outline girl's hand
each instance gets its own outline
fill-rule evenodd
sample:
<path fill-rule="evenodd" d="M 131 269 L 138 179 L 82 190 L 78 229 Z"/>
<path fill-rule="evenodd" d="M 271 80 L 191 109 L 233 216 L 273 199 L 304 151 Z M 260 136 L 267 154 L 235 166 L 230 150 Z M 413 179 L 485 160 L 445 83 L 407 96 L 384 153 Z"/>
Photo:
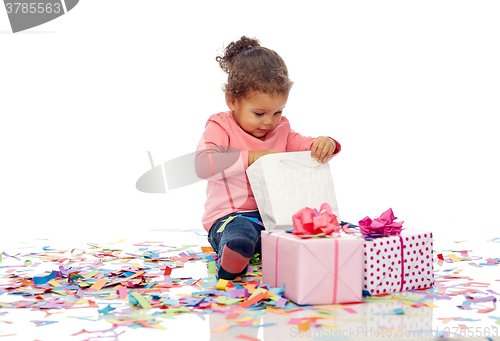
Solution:
<path fill-rule="evenodd" d="M 315 158 L 318 162 L 323 163 L 327 162 L 328 158 L 332 155 L 336 148 L 335 143 L 327 137 L 321 136 L 314 141 L 311 150 L 311 157 Z"/>
<path fill-rule="evenodd" d="M 276 153 L 277 152 L 271 149 L 266 149 L 268 150 L 249 151 L 249 157 L 248 164 L 249 166 L 254 162 L 260 157 L 265 155 L 270 154 Z"/>

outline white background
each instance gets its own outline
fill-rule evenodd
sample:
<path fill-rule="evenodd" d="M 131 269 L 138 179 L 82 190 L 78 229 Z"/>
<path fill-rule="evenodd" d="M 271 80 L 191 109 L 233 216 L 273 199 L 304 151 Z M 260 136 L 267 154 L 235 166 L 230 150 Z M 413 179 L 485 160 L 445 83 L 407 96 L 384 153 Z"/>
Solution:
<path fill-rule="evenodd" d="M 500 110 L 500 3 L 496 1 L 259 1 L 245 2 L 84 0 L 65 16 L 30 30 L 12 35 L 6 12 L 0 9 L 0 227 L 3 238 L 11 231 L 41 235 L 66 235 L 76 238 L 100 234 L 138 234 L 149 229 L 200 229 L 206 190 L 203 182 L 163 194 L 145 194 L 135 189 L 136 180 L 151 167 L 146 151 L 151 151 L 156 165 L 194 151 L 209 115 L 227 109 L 221 87 L 226 77 L 214 59 L 228 43 L 245 35 L 258 38 L 262 45 L 278 52 L 286 62 L 294 85 L 284 114 L 297 132 L 311 136 L 330 135 L 342 143 L 342 152 L 331 163 L 342 220 L 356 222 L 366 216 L 377 216 L 391 206 L 405 226 L 435 231 L 435 236 L 456 239 L 460 234 L 473 235 L 482 240 L 500 236 L 496 233 L 500 191 L 498 157 L 499 138 L 497 120 Z"/>

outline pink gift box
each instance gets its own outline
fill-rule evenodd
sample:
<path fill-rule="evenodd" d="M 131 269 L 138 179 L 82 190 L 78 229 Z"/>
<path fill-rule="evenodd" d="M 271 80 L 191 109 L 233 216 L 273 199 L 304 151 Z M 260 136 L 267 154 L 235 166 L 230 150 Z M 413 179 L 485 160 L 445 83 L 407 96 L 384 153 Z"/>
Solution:
<path fill-rule="evenodd" d="M 433 249 L 432 233 L 430 232 L 408 229 L 404 229 L 399 236 L 395 236 L 376 238 L 371 241 L 364 241 L 363 290 L 367 290 L 372 295 L 418 289 L 428 288 L 434 286 L 433 265 L 432 253 Z M 404 267 L 400 264 L 402 259 Z"/>
<path fill-rule="evenodd" d="M 345 237 L 339 238 L 315 238 L 303 239 L 293 234 L 275 230 L 275 231 L 261 231 L 262 245 L 262 283 L 277 287 L 286 286 L 283 296 L 299 304 L 331 304 L 347 302 L 360 302 L 362 298 L 363 239 Z"/>

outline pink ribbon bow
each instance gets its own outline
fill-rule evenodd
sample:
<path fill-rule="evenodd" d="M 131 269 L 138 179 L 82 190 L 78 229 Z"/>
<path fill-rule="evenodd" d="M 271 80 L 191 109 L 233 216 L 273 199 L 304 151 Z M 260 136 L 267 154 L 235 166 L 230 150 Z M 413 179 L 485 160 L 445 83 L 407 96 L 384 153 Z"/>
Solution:
<path fill-rule="evenodd" d="M 380 217 L 373 220 L 371 220 L 368 216 L 359 221 L 360 230 L 362 234 L 373 234 L 394 235 L 398 235 L 401 233 L 403 221 L 398 222 L 393 221 L 398 218 L 393 215 L 392 207 L 380 215 Z"/>
<path fill-rule="evenodd" d="M 292 216 L 293 222 L 293 233 L 300 235 L 313 235 L 323 233 L 328 235 L 334 232 L 338 233 L 340 230 L 336 215 L 333 214 L 330 206 L 327 202 L 320 206 L 320 211 L 306 207 L 300 210 Z"/>

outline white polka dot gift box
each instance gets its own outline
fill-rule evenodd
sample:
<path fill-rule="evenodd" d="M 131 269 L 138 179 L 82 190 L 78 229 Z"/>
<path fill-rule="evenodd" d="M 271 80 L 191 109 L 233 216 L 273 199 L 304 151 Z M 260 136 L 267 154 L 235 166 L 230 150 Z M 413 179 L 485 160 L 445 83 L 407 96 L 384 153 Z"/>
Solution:
<path fill-rule="evenodd" d="M 376 238 L 370 241 L 365 240 L 364 245 L 364 249 L 363 290 L 367 290 L 372 295 L 417 289 L 428 288 L 434 286 L 433 272 L 432 251 L 433 247 L 432 238 L 432 233 L 414 230 L 403 230 L 399 236 L 395 236 Z"/>
<path fill-rule="evenodd" d="M 411 229 L 402 229 L 402 222 L 396 222 L 392 210 L 391 208 L 374 221 L 367 217 L 360 221 L 359 229 L 364 239 L 363 282 L 363 291 L 373 295 L 411 290 L 428 288 L 434 286 L 432 253 L 433 245 L 431 232 Z"/>

